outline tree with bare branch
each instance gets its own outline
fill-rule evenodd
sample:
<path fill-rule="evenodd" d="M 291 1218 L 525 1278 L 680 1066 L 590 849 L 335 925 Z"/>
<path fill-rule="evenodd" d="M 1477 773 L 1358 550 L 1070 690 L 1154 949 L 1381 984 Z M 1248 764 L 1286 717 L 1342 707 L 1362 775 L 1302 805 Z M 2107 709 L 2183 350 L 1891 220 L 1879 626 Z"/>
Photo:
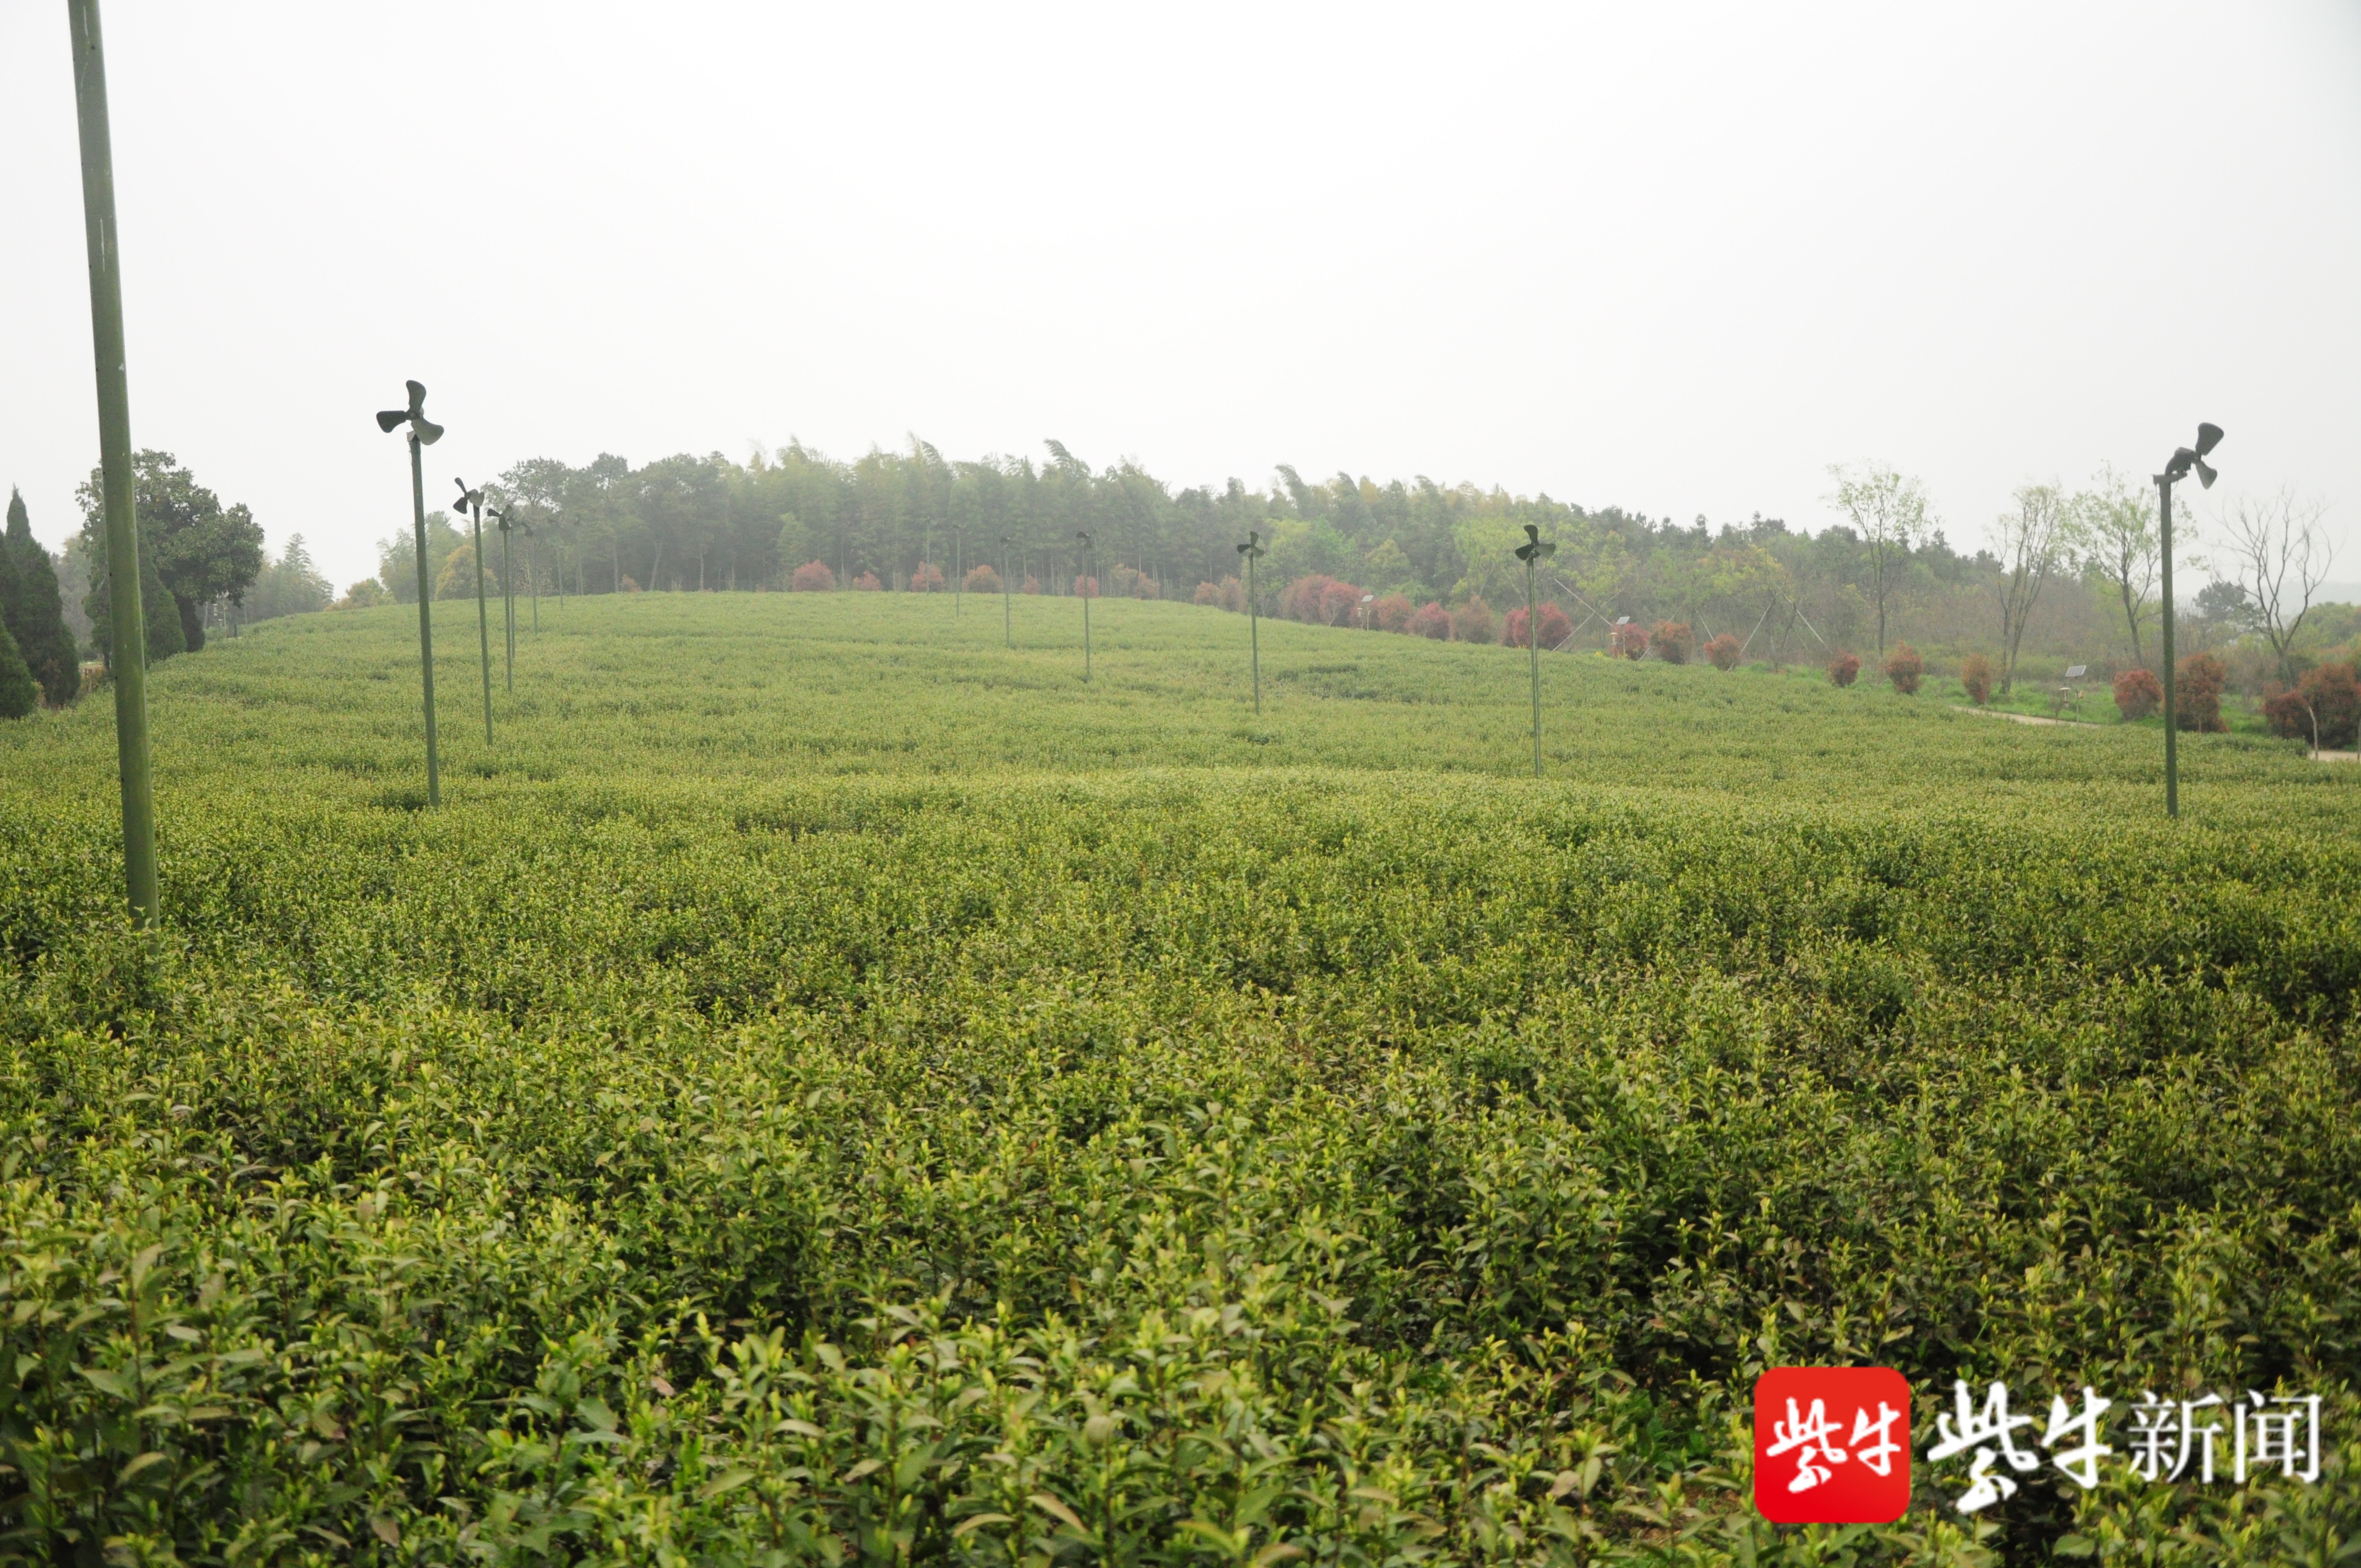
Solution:
<path fill-rule="evenodd" d="M 2135 665 L 2146 666 L 2143 629 L 2159 611 L 2157 592 L 2161 558 L 2155 495 L 2148 487 L 2136 487 L 2108 466 L 2094 479 L 2093 488 L 2076 496 L 2072 501 L 2087 543 L 2086 567 L 2113 591 L 2125 616 Z"/>
<path fill-rule="evenodd" d="M 2216 533 L 2251 607 L 2255 627 L 2271 646 L 2283 682 L 2292 684 L 2296 677 L 2292 655 L 2294 642 L 2334 563 L 2334 551 L 2320 523 L 2327 503 L 2300 498 L 2284 488 L 2268 497 L 2241 496 L 2226 504 L 2217 516 Z"/>
<path fill-rule="evenodd" d="M 2002 665 L 2000 689 L 2002 696 L 2009 696 L 2023 639 L 2033 611 L 2050 578 L 2070 566 L 2081 538 L 2081 521 L 2076 510 L 2054 485 L 2026 485 L 2014 492 L 2015 508 L 2000 515 L 1993 527 L 1993 542 L 2003 568 L 1997 585 L 2002 618 Z"/>
<path fill-rule="evenodd" d="M 1884 653 L 1888 606 L 1909 552 L 1936 527 L 1921 481 L 1875 462 L 1867 462 L 1856 472 L 1841 465 L 1829 467 L 1839 488 L 1828 499 L 1844 513 L 1858 536 L 1867 544 L 1870 553 L 1879 652 Z"/>

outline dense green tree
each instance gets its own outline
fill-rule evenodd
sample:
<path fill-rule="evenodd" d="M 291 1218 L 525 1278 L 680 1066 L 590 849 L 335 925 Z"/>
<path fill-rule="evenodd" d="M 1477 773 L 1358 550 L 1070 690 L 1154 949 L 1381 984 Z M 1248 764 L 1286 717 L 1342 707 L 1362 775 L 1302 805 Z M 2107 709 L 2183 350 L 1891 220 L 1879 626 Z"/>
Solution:
<path fill-rule="evenodd" d="M 263 532 L 243 503 L 226 507 L 169 452 L 144 450 L 134 454 L 135 509 L 138 525 L 144 590 L 150 564 L 165 596 L 143 599 L 152 652 L 158 643 L 157 620 L 177 609 L 181 645 L 190 652 L 203 648 L 203 617 L 206 607 L 219 601 L 239 602 L 264 565 Z M 77 492 L 99 579 L 104 571 L 102 474 L 96 469 Z M 93 581 L 93 596 L 104 596 L 104 583 Z"/>
<path fill-rule="evenodd" d="M 66 621 L 64 603 L 55 566 L 46 549 L 31 534 L 27 512 L 21 497 L 12 488 L 4 539 L 0 537 L 0 560 L 7 578 L 0 583 L 0 623 L 5 623 L 46 700 L 55 707 L 72 701 L 80 690 L 80 652 Z"/>
<path fill-rule="evenodd" d="M 0 626 L 0 719 L 22 718 L 34 712 L 38 704 L 39 690 L 13 638 L 5 626 Z"/>
<path fill-rule="evenodd" d="M 145 622 L 148 662 L 152 664 L 187 651 L 182 617 L 177 613 L 177 604 L 164 586 L 150 555 L 144 548 L 141 553 L 142 611 Z M 93 585 L 84 603 L 91 620 L 93 645 L 111 666 L 113 661 L 112 596 L 107 557 L 102 542 L 85 553 L 92 565 Z"/>

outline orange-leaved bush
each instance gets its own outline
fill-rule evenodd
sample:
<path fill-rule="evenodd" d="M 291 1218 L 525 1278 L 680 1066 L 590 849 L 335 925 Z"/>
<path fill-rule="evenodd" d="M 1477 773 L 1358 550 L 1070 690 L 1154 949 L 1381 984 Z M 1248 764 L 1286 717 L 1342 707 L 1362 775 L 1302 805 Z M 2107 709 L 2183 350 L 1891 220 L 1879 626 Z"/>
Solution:
<path fill-rule="evenodd" d="M 837 585 L 834 571 L 821 561 L 812 561 L 796 569 L 790 577 L 790 591 L 803 592 L 832 591 Z"/>
<path fill-rule="evenodd" d="M 1553 603 L 1543 603 L 1540 610 L 1540 644 L 1544 651 L 1554 650 L 1572 634 L 1572 622 L 1563 609 Z M 1504 645 L 1514 647 L 1528 647 L 1527 629 L 1528 612 L 1522 606 L 1510 610 L 1504 625 L 1502 639 Z"/>
<path fill-rule="evenodd" d="M 1989 660 L 1982 653 L 1971 653 L 1961 665 L 1960 678 L 1963 688 L 1975 705 L 1983 706 L 1988 703 L 1993 685 L 1994 675 Z"/>
<path fill-rule="evenodd" d="M 1075 597 L 1093 598 L 1100 597 L 1100 585 L 1095 576 L 1078 576 L 1073 579 L 1072 592 Z"/>
<path fill-rule="evenodd" d="M 1694 649 L 1694 636 L 1689 624 L 1666 620 L 1658 621 L 1649 633 L 1650 644 L 1658 658 L 1669 663 L 1685 665 Z"/>
<path fill-rule="evenodd" d="M 2161 706 L 2163 694 L 2160 682 L 2154 673 L 2144 668 L 2133 668 L 2123 671 L 2114 677 L 2113 684 L 2114 699 L 2123 719 L 2132 722 L 2144 719 L 2158 712 Z"/>
<path fill-rule="evenodd" d="M 1849 687 L 1854 684 L 1861 667 L 1861 658 L 1848 651 L 1839 651 L 1831 659 L 1827 667 L 1827 674 L 1831 684 L 1840 688 Z"/>
<path fill-rule="evenodd" d="M 2361 669 L 2355 663 L 2326 663 L 2305 672 L 2293 690 L 2279 693 L 2266 701 L 2263 708 L 2274 734 L 2301 740 L 2322 750 L 2350 750 L 2361 737 Z"/>
<path fill-rule="evenodd" d="M 989 564 L 980 564 L 967 572 L 962 581 L 965 591 L 976 593 L 996 593 L 1001 590 L 1002 581 L 998 571 Z"/>
<path fill-rule="evenodd" d="M 907 591 L 928 593 L 942 591 L 946 586 L 946 579 L 940 569 L 930 563 L 921 562 L 910 576 Z"/>
<path fill-rule="evenodd" d="M 1648 634 L 1645 629 L 1635 621 L 1625 620 L 1613 628 L 1610 633 L 1609 652 L 1635 661 L 1642 659 L 1648 651 Z"/>
<path fill-rule="evenodd" d="M 1430 601 L 1413 612 L 1409 620 L 1408 630 L 1412 635 L 1437 641 L 1449 641 L 1452 630 L 1451 616 L 1437 601 Z"/>
<path fill-rule="evenodd" d="M 1454 640 L 1465 642 L 1487 644 L 1494 642 L 1497 632 L 1497 618 L 1490 608 L 1481 597 L 1472 597 L 1451 615 Z"/>
<path fill-rule="evenodd" d="M 1896 691 L 1904 695 L 1916 695 L 1919 688 L 1924 671 L 1924 662 L 1915 648 L 1905 641 L 1898 643 L 1884 663 L 1883 673 Z"/>
<path fill-rule="evenodd" d="M 1410 599 L 1402 594 L 1393 593 L 1378 598 L 1372 607 L 1372 620 L 1377 629 L 1387 632 L 1404 633 L 1409 630 L 1413 613 L 1413 608 Z"/>
<path fill-rule="evenodd" d="M 2220 699 L 2228 674 L 2224 663 L 2211 652 L 2201 652 L 2180 662 L 2175 691 L 2177 725 L 2180 729 L 2221 733 L 2228 729 L 2220 712 Z"/>
<path fill-rule="evenodd" d="M 883 585 L 874 572 L 865 570 L 854 579 L 851 586 L 853 590 L 868 592 L 883 591 Z"/>
<path fill-rule="evenodd" d="M 1742 650 L 1739 640 L 1732 633 L 1725 631 L 1715 636 L 1707 642 L 1703 651 L 1708 661 L 1716 669 L 1724 672 L 1733 671 L 1739 663 Z"/>

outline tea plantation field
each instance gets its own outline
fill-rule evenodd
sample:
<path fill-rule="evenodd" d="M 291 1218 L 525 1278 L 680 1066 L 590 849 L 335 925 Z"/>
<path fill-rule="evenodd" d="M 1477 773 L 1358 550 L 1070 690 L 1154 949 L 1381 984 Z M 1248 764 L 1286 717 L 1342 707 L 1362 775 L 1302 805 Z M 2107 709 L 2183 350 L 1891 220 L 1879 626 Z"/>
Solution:
<path fill-rule="evenodd" d="M 111 717 L 104 701 L 0 728 L 0 1562 L 508 1563 L 2347 1563 L 2361 1559 L 2361 774 L 2251 737 L 2189 737 L 2180 824 L 2162 822 L 2158 732 L 2021 727 L 1788 674 L 1549 659 L 1546 783 L 1529 773 L 1523 652 L 1266 622 L 1264 714 L 1246 701 L 1244 620 L 1194 607 L 1102 601 L 1085 687 L 1077 600 L 1019 600 L 1010 652 L 996 598 L 646 595 L 544 605 L 484 743 L 471 604 L 437 607 L 446 804 L 424 811 L 412 609 L 278 620 L 158 668 L 152 688 L 167 919 L 142 937 L 119 916 Z M 1923 1456 L 1955 1378 L 2006 1378 L 2037 1429 L 2054 1391 L 2321 1394 L 2322 1478 L 2146 1484 L 2115 1457 L 2087 1493 L 2046 1468 L 1998 1508 L 1962 1518 L 1963 1460 L 1917 1471 L 1914 1512 L 1897 1526 L 1774 1530 L 1752 1509 L 1748 1395 L 1763 1366 L 1825 1361 L 1900 1366 Z"/>

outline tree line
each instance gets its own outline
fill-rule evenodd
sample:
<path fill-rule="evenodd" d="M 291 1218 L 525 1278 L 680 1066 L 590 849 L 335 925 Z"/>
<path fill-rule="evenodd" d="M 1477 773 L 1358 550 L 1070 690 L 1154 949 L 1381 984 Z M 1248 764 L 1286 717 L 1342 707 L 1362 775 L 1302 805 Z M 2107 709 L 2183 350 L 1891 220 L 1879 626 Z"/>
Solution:
<path fill-rule="evenodd" d="M 1698 644 L 1728 633 L 1750 658 L 1777 662 L 1885 647 L 1905 633 L 1932 650 L 1993 652 L 2004 692 L 2027 652 L 2133 666 L 2154 664 L 2161 565 L 2151 492 L 2105 469 L 2082 489 L 2026 485 L 1972 550 L 1953 545 L 1919 480 L 1873 462 L 1831 469 L 1828 502 L 1840 520 L 1812 533 L 1760 514 L 1715 525 L 1416 477 L 1309 479 L 1282 464 L 1267 485 L 1175 488 L 1130 461 L 1093 467 L 1056 440 L 1031 456 L 952 461 L 916 436 L 905 447 L 839 461 L 795 442 L 746 458 L 679 454 L 638 466 L 609 453 L 579 466 L 544 456 L 515 464 L 487 492 L 511 516 L 517 586 L 571 594 L 807 587 L 934 588 L 981 565 L 1025 592 L 1093 591 L 1237 602 L 1235 545 L 1252 531 L 1269 546 L 1258 576 L 1264 611 L 1399 598 L 1472 627 L 1523 598 L 1513 550 L 1530 522 L 1560 545 L 1542 585 L 1576 646 L 1609 646 L 1631 625 L 1692 627 Z M 170 453 L 144 450 L 134 459 L 150 660 L 203 647 L 208 635 L 335 601 L 298 534 L 272 559 L 248 508 L 223 501 Z M 2312 508 L 2284 496 L 2231 505 L 2217 531 L 2216 576 L 2182 611 L 2191 647 L 2246 642 L 2279 681 L 2291 681 L 2322 639 L 2352 635 L 2349 615 L 2322 614 L 2313 600 L 2330 558 Z M 11 610 L 7 630 L 39 691 L 71 693 L 79 684 L 78 641 L 104 660 L 112 643 L 98 473 L 77 491 L 84 524 L 59 563 L 30 540 L 20 499 L 10 506 L 10 579 L 55 584 L 68 636 L 60 641 L 46 611 Z M 428 518 L 429 585 L 437 597 L 474 592 L 472 541 L 440 510 Z M 344 605 L 416 598 L 418 579 L 410 528 L 379 541 L 379 575 L 346 589 Z M 1290 597 L 1290 587 L 1316 578 L 1337 590 Z M 500 582 L 499 546 L 488 543 L 487 581 Z"/>
<path fill-rule="evenodd" d="M 1279 612 L 1290 585 L 1315 577 L 1437 607 L 1512 606 L 1524 593 L 1512 549 L 1531 522 L 1561 546 L 1543 586 L 1581 639 L 1607 645 L 1619 623 L 1695 625 L 1699 642 L 1728 631 L 1754 657 L 1777 661 L 1855 646 L 1882 655 L 1905 629 L 1924 645 L 1996 653 L 2004 690 L 2026 651 L 2130 664 L 2154 663 L 2161 570 L 2152 491 L 2104 468 L 2082 489 L 2028 484 L 1972 546 L 1954 545 L 1919 481 L 1881 463 L 1833 467 L 1828 501 L 1840 520 L 1812 533 L 1760 514 L 1716 525 L 1431 479 L 1308 478 L 1282 464 L 1268 485 L 1175 488 L 1129 460 L 1095 468 L 1054 440 L 1043 455 L 952 461 L 915 435 L 904 447 L 838 461 L 796 442 L 747 458 L 679 454 L 637 466 L 611 453 L 580 466 L 541 457 L 511 467 L 489 492 L 528 528 L 540 586 L 573 593 L 830 587 L 933 587 L 983 563 L 1027 592 L 1070 593 L 1087 586 L 1081 532 L 1094 540 L 1089 575 L 1119 594 L 1182 598 L 1236 576 L 1236 544 L 1255 531 L 1270 547 L 1259 576 L 1265 612 Z M 2294 501 L 2284 498 L 2227 513 L 2222 577 L 2183 609 L 2194 643 L 2254 639 L 2292 671 L 2308 600 L 2300 582 L 2279 592 L 2267 551 L 2234 548 L 2242 518 L 2270 512 L 2284 533 L 2320 540 Z M 474 591 L 469 542 L 439 512 L 430 520 L 430 581 L 440 593 Z M 409 529 L 380 542 L 380 580 L 357 592 L 414 600 L 417 579 Z"/>

